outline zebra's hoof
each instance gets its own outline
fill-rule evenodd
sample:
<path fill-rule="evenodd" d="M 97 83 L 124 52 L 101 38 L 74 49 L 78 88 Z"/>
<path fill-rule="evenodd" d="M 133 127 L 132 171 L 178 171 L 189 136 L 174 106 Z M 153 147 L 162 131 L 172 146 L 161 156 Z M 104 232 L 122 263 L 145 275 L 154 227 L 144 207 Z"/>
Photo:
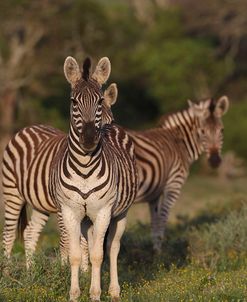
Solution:
<path fill-rule="evenodd" d="M 112 297 L 111 300 L 111 302 L 120 302 L 120 297 Z"/>
<path fill-rule="evenodd" d="M 72 297 L 74 298 L 70 298 L 69 302 L 78 302 L 79 296 L 78 298 Z"/>
<path fill-rule="evenodd" d="M 75 288 L 75 289 L 70 291 L 70 300 L 68 301 L 73 302 L 78 302 L 78 299 L 80 295 L 80 290 L 79 288 Z"/>

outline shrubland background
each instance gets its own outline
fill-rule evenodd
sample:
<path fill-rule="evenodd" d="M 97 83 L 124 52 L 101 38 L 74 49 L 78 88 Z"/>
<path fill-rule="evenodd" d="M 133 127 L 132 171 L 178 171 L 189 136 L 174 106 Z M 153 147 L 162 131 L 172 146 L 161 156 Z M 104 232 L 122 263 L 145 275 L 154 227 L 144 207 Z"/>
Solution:
<path fill-rule="evenodd" d="M 70 54 L 82 63 L 86 56 L 91 56 L 95 65 L 102 56 L 108 56 L 112 64 L 112 73 L 107 85 L 116 81 L 119 91 L 118 101 L 113 108 L 115 120 L 125 127 L 141 129 L 153 126 L 160 115 L 186 107 L 186 99 L 196 100 L 227 95 L 230 100 L 230 108 L 224 119 L 225 130 L 224 149 L 225 158 L 219 172 L 211 171 L 203 160 L 192 169 L 192 175 L 188 180 L 177 203 L 171 213 L 162 255 L 158 257 L 154 256 L 149 231 L 149 218 L 147 206 L 143 203 L 130 209 L 128 229 L 123 238 L 119 269 L 120 280 L 123 285 L 123 301 L 247 301 L 246 249 L 247 226 L 245 162 L 247 158 L 246 134 L 247 130 L 247 59 L 247 35 L 246 0 L 209 0 L 205 1 L 189 0 L 59 0 L 0 0 L 0 155 L 10 136 L 24 126 L 36 123 L 46 123 L 64 130 L 68 129 L 70 88 L 63 74 L 64 59 Z M 54 217 L 49 223 L 41 237 L 36 267 L 32 273 L 26 273 L 25 268 L 23 245 L 19 242 L 15 245 L 13 262 L 8 274 L 4 273 L 7 264 L 1 255 L 0 260 L 0 301 L 47 301 L 67 301 L 69 286 L 69 270 L 60 267 L 57 257 L 58 236 Z M 85 288 L 81 301 L 88 301 L 89 276 L 82 276 L 80 285 Z M 104 293 L 109 277 L 106 265 L 103 270 Z M 2 227 L 3 209 L 0 215 L 0 231 Z M 102 301 L 109 301 L 108 297 L 104 294 Z"/>
<path fill-rule="evenodd" d="M 247 4 L 245 0 L 217 0 L 213 1 L 181 0 L 79 0 L 40 1 L 26 0 L 1 0 L 0 8 L 0 139 L 22 127 L 37 122 L 48 123 L 65 130 L 68 128 L 69 94 L 70 88 L 63 74 L 63 65 L 65 57 L 72 54 L 81 64 L 86 56 L 90 56 L 95 64 L 103 56 L 108 56 L 112 64 L 112 72 L 108 83 L 117 82 L 119 90 L 119 99 L 113 109 L 115 118 L 119 124 L 129 127 L 142 128 L 152 125 L 160 115 L 186 106 L 186 99 L 197 100 L 208 97 L 218 97 L 224 94 L 230 96 L 231 108 L 225 119 L 226 129 L 225 150 L 232 149 L 242 157 L 247 158 L 247 147 L 244 136 L 247 131 L 247 123 L 245 117 L 247 110 L 247 63 L 246 59 L 247 47 L 247 20 L 246 16 Z"/>

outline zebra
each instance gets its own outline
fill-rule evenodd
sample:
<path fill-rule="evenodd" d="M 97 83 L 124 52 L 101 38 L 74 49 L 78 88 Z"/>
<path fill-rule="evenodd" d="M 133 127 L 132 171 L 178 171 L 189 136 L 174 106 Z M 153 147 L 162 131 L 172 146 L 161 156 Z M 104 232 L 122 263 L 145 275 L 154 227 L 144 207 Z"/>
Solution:
<path fill-rule="evenodd" d="M 3 241 L 5 254 L 9 259 L 15 236 L 17 223 L 23 207 L 26 203 L 31 204 L 34 209 L 30 223 L 24 231 L 24 238 L 27 257 L 34 252 L 38 236 L 50 213 L 57 212 L 64 226 L 65 233 L 68 238 L 71 273 L 70 301 L 76 301 L 80 295 L 79 280 L 79 267 L 81 260 L 80 238 L 81 234 L 81 222 L 85 216 L 92 221 L 93 226 L 83 223 L 82 230 L 89 241 L 90 261 L 92 265 L 90 295 L 91 301 L 100 301 L 101 290 L 100 273 L 103 256 L 103 243 L 106 232 L 108 228 L 107 244 L 110 257 L 110 281 L 109 292 L 113 301 L 119 301 L 120 291 L 117 270 L 117 259 L 120 247 L 120 240 L 125 228 L 127 211 L 136 196 L 138 185 L 137 170 L 135 160 L 134 147 L 131 139 L 123 129 L 115 124 L 102 124 L 102 105 L 103 101 L 111 105 L 117 100 L 113 88 L 103 95 L 102 86 L 109 78 L 111 67 L 110 60 L 106 56 L 99 61 L 92 75 L 90 75 L 91 60 L 85 59 L 81 73 L 78 63 L 73 57 L 67 57 L 64 63 L 64 70 L 65 76 L 71 86 L 70 124 L 68 135 L 52 127 L 41 125 L 27 127 L 17 133 L 8 144 L 3 154 L 3 187 L 5 207 L 5 222 L 3 236 Z"/>
<path fill-rule="evenodd" d="M 20 237 L 22 237 L 24 231 L 24 238 L 26 258 L 26 265 L 29 270 L 32 264 L 33 255 L 35 251 L 40 233 L 45 225 L 50 215 L 54 213 L 58 214 L 58 222 L 60 233 L 60 251 L 62 264 L 66 264 L 68 257 L 68 240 L 65 228 L 63 223 L 61 214 L 51 200 L 46 196 L 42 200 L 35 205 L 32 199 L 29 203 L 30 198 L 23 198 L 17 194 L 16 196 L 16 200 L 14 200 L 14 196 L 11 192 L 13 188 L 10 187 L 12 180 L 8 175 L 11 170 L 9 164 L 19 156 L 19 152 L 15 152 L 18 147 L 12 146 L 18 144 L 18 140 L 14 137 L 6 147 L 3 156 L 2 175 L 3 173 L 3 187 L 4 189 L 3 196 L 5 200 L 5 226 L 3 234 L 3 243 L 6 257 L 9 258 L 12 250 L 13 244 L 16 238 L 16 229 L 19 228 Z M 65 139 L 66 134 L 54 128 L 42 125 L 36 125 L 31 128 L 29 127 L 23 129 L 23 135 L 21 139 L 24 141 L 25 146 L 31 147 L 36 145 L 35 140 L 37 141 L 40 134 L 48 139 L 59 134 L 61 135 L 61 139 Z M 112 83 L 104 92 L 104 101 L 102 104 L 102 125 L 111 124 L 114 120 L 112 112 L 110 108 L 116 101 L 118 92 L 115 83 Z M 88 264 L 88 256 L 83 254 L 82 263 L 82 270 L 87 272 Z M 28 202 L 31 207 L 32 213 L 29 222 L 27 220 L 26 206 Z M 83 236 L 81 239 L 81 244 L 83 245 L 87 244 Z M 54 153 L 50 157 L 53 158 L 57 150 L 55 148 L 50 151 Z M 49 151 L 46 156 L 49 157 Z M 46 168 L 49 169 L 49 163 Z M 45 196 L 48 192 L 44 192 Z"/>
<path fill-rule="evenodd" d="M 222 116 L 228 111 L 229 101 L 227 97 L 223 96 L 217 100 L 209 99 L 196 104 L 188 100 L 189 108 L 173 114 L 161 116 L 158 127 L 144 131 L 134 131 L 127 129 L 126 130 L 134 142 L 137 165 L 140 183 L 135 203 L 144 201 L 148 202 L 150 211 L 153 247 L 157 253 L 161 253 L 161 247 L 164 236 L 164 232 L 170 209 L 179 197 L 181 189 L 189 174 L 189 169 L 193 162 L 205 151 L 211 167 L 216 167 L 220 164 L 221 156 L 220 157 L 223 141 L 223 129 Z M 87 242 L 82 239 L 83 270 L 87 271 L 88 267 L 87 246 Z M 105 99 L 103 103 L 105 116 L 111 116 L 110 103 L 106 104 Z M 67 247 L 62 245 L 61 248 L 61 253 L 67 255 Z M 58 217 L 59 225 L 63 224 L 61 217 Z M 63 230 L 62 237 L 66 242 L 66 235 Z M 117 87 L 114 86 L 115 94 L 117 94 Z"/>
<path fill-rule="evenodd" d="M 153 247 L 158 254 L 161 253 L 162 242 L 164 237 L 164 232 L 170 209 L 179 197 L 181 189 L 189 174 L 189 169 L 193 162 L 197 160 L 202 153 L 205 152 L 210 165 L 215 168 L 218 167 L 221 161 L 221 153 L 223 142 L 223 126 L 222 117 L 227 111 L 229 107 L 229 101 L 226 96 L 222 96 L 218 100 L 212 99 L 208 99 L 197 104 L 188 100 L 189 108 L 172 114 L 162 116 L 159 121 L 158 127 L 143 131 L 138 131 L 126 130 L 131 137 L 134 143 L 139 180 L 139 187 L 135 203 L 144 201 L 148 202 L 150 212 Z"/>

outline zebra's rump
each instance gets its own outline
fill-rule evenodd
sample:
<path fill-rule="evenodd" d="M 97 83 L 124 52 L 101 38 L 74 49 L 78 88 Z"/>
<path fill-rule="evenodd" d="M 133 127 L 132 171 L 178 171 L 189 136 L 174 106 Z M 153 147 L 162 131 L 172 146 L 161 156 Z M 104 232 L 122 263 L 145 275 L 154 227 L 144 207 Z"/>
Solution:
<path fill-rule="evenodd" d="M 48 191 L 48 187 L 50 168 L 52 160 L 66 137 L 64 133 L 52 127 L 41 125 L 34 125 L 36 126 L 27 127 L 19 131 L 10 141 L 6 147 L 3 156 L 3 189 L 5 193 L 11 191 L 11 189 L 16 188 L 19 193 L 21 198 L 32 205 L 36 209 L 43 212 L 56 212 L 56 209 Z"/>

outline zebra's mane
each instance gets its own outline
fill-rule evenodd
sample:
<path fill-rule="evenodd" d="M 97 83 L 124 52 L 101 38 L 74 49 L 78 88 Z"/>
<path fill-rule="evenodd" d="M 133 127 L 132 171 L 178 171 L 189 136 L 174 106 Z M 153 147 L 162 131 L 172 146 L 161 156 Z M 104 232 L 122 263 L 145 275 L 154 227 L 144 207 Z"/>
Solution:
<path fill-rule="evenodd" d="M 84 60 L 83 64 L 82 77 L 85 81 L 88 81 L 90 73 L 91 63 L 91 61 L 89 57 L 88 57 Z"/>
<path fill-rule="evenodd" d="M 164 129 L 173 129 L 177 127 L 182 124 L 184 125 L 187 124 L 192 124 L 194 120 L 195 122 L 196 117 L 192 108 L 188 107 L 189 108 L 185 109 L 172 113 L 169 113 L 164 115 L 159 119 L 158 123 L 158 127 L 160 127 Z M 214 115 L 213 114 L 215 107 L 215 101 L 212 99 L 210 103 L 209 109 L 210 115 Z M 203 109 L 205 104 L 204 105 L 205 101 L 200 101 L 197 105 L 201 108 Z"/>

